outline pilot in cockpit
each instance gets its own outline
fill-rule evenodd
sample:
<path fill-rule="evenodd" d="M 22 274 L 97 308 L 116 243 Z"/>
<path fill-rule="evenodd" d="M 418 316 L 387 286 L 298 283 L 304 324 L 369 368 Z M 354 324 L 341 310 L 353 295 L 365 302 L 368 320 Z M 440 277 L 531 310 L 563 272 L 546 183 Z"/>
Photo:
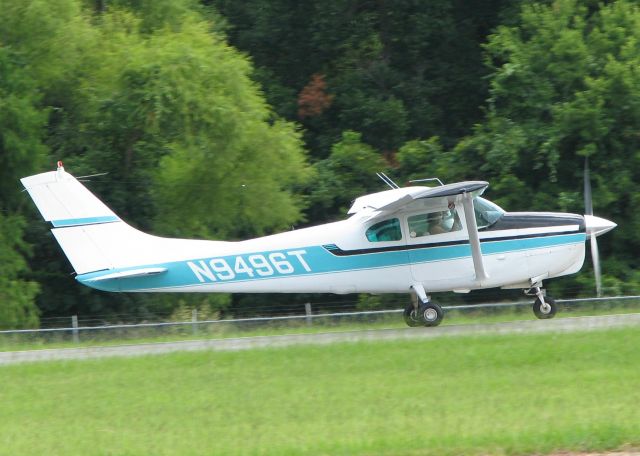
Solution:
<path fill-rule="evenodd" d="M 429 230 L 428 230 L 431 235 L 444 233 L 450 231 L 449 227 L 445 224 L 445 219 L 446 211 L 439 211 L 441 212 L 436 212 L 429 214 L 428 219 L 429 226 Z"/>

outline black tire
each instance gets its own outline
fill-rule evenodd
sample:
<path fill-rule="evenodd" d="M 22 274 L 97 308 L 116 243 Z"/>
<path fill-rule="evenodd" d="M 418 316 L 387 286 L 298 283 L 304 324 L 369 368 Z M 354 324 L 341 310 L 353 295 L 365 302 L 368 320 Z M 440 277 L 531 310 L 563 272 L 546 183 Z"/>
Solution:
<path fill-rule="evenodd" d="M 550 297 L 545 297 L 545 301 L 550 307 L 548 311 L 543 311 L 542 306 L 542 302 L 537 297 L 533 305 L 533 311 L 535 315 L 538 319 L 550 319 L 554 317 L 557 311 L 557 306 L 554 299 Z"/>
<path fill-rule="evenodd" d="M 438 326 L 442 321 L 444 317 L 444 313 L 441 307 L 437 304 L 433 302 L 429 302 L 427 303 L 423 303 L 420 307 L 420 315 L 423 325 L 427 327 L 431 327 Z"/>
<path fill-rule="evenodd" d="M 416 313 L 414 305 L 412 304 L 406 307 L 403 313 L 404 321 L 408 326 L 413 327 L 423 326 L 423 322 Z"/>

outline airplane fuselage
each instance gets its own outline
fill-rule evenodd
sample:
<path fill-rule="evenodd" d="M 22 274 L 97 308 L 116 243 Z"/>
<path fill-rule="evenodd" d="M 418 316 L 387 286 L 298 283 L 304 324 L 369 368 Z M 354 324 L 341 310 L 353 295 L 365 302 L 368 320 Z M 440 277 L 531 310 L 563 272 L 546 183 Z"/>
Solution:
<path fill-rule="evenodd" d="M 457 215 L 462 219 L 458 231 L 412 238 L 408 220 L 425 209 L 410 208 L 392 216 L 399 221 L 400 239 L 371 242 L 366 236 L 367 229 L 380 221 L 363 224 L 357 214 L 347 220 L 240 242 L 205 241 L 157 238 L 146 235 L 142 236 L 129 256 L 131 265 L 123 264 L 117 268 L 77 275 L 77 280 L 86 285 L 108 291 L 237 292 L 360 293 L 406 292 L 417 281 L 431 292 L 450 290 L 464 291 L 489 287 L 526 288 L 532 278 L 547 279 L 577 272 L 583 264 L 585 251 L 585 224 L 582 216 L 569 214 L 504 213 L 493 225 L 479 230 L 482 251 L 488 278 L 476 280 L 472 263 L 471 250 L 461 210 Z M 124 277 L 116 275 L 141 268 L 164 271 L 158 274 Z M 125 247 L 113 242 L 102 250 L 122 259 Z M 164 250 L 154 252 L 155 240 L 161 240 Z M 145 258 L 147 264 L 142 264 L 137 256 Z"/>

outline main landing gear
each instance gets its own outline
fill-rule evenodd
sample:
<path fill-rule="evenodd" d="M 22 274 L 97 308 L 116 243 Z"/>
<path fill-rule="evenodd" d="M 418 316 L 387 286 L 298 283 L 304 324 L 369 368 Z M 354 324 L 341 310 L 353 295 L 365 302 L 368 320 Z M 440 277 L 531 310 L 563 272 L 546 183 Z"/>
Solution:
<path fill-rule="evenodd" d="M 442 322 L 444 315 L 442 308 L 431 300 L 421 284 L 414 284 L 412 287 L 412 303 L 404 309 L 403 316 L 407 326 L 414 327 L 424 326 L 428 327 L 437 326 Z M 536 317 L 540 319 L 549 319 L 554 317 L 557 311 L 557 306 L 554 299 L 546 294 L 540 283 L 528 289 L 524 293 L 529 296 L 535 296 L 536 298 L 533 304 L 533 311 Z"/>
<path fill-rule="evenodd" d="M 557 311 L 557 306 L 555 300 L 551 297 L 546 295 L 545 290 L 539 286 L 535 286 L 525 291 L 525 294 L 529 296 L 537 296 L 533 304 L 533 311 L 536 317 L 540 319 L 549 319 L 554 317 Z"/>
<path fill-rule="evenodd" d="M 420 284 L 412 286 L 413 291 L 412 295 L 413 301 L 403 312 L 404 319 L 408 326 L 413 327 L 424 326 L 428 327 L 437 326 L 442 322 L 444 315 L 442 308 L 437 304 L 430 300 L 422 286 Z"/>

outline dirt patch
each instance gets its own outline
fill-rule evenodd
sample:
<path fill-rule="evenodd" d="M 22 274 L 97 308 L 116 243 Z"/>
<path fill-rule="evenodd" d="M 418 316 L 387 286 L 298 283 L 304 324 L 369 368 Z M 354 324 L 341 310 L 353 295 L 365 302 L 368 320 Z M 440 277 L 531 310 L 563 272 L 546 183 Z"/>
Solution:
<path fill-rule="evenodd" d="M 640 456 L 640 451 L 634 451 L 611 452 L 603 453 L 582 453 L 566 452 L 550 454 L 545 456 Z"/>

